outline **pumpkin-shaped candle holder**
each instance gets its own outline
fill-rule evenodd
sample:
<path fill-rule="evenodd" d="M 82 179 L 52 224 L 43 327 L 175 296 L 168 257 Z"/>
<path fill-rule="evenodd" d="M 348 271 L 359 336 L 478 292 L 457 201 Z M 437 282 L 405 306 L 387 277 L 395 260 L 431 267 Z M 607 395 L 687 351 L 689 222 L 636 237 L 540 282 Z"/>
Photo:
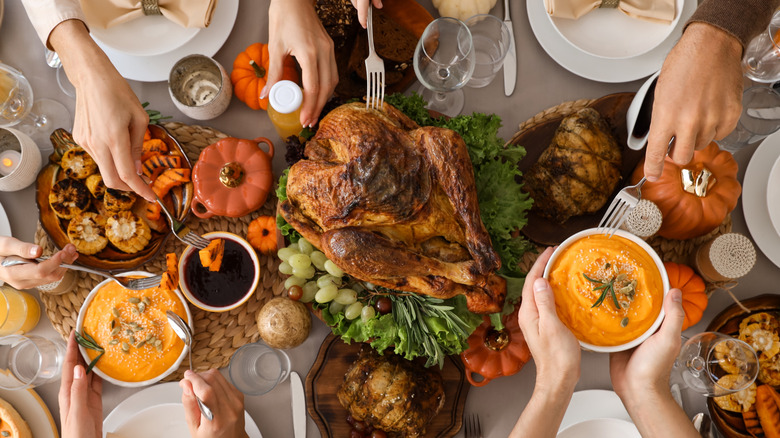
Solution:
<path fill-rule="evenodd" d="M 214 216 L 241 217 L 257 209 L 264 204 L 273 183 L 272 160 L 274 153 L 273 143 L 266 138 L 260 137 L 253 140 L 230 138 L 220 140 L 204 149 L 193 169 L 194 196 L 191 209 L 195 215 L 204 219 Z M 261 148 L 262 143 L 268 145 L 268 153 Z"/>

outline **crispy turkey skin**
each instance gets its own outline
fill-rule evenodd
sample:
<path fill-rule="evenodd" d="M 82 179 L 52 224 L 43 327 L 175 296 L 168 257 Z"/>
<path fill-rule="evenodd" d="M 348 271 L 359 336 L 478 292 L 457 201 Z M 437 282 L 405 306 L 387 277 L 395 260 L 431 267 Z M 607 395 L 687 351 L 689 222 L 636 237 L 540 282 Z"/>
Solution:
<path fill-rule="evenodd" d="M 305 146 L 305 158 L 290 167 L 286 189 L 288 198 L 279 208 L 285 220 L 347 273 L 355 278 L 390 288 L 447 298 L 460 294 L 466 295 L 469 310 L 478 313 L 493 313 L 501 310 L 506 294 L 506 282 L 495 273 L 501 263 L 480 217 L 473 170 L 466 145 L 457 133 L 445 128 L 420 127 L 394 107 L 385 103 L 382 110 L 365 109 L 365 104 L 355 103 L 337 107 L 321 121 L 317 134 Z"/>

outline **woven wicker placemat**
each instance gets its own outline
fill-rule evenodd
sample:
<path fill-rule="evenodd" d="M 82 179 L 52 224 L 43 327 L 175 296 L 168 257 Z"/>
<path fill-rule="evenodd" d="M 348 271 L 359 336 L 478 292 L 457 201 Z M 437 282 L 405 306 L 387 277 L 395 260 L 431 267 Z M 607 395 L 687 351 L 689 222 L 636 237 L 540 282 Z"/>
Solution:
<path fill-rule="evenodd" d="M 194 342 L 192 357 L 195 371 L 201 371 L 226 366 L 234 351 L 243 345 L 258 341 L 259 337 L 256 321 L 256 313 L 269 299 L 282 294 L 284 282 L 279 280 L 278 257 L 259 254 L 261 279 L 254 295 L 243 305 L 228 312 L 217 313 L 207 312 L 190 305 L 194 324 Z M 75 326 L 79 310 L 88 293 L 105 278 L 77 271 L 77 280 L 74 289 L 62 295 L 40 294 L 46 313 L 56 330 L 65 338 Z M 261 215 L 275 215 L 276 198 L 272 191 L 263 207 L 252 213 L 240 218 L 214 217 L 204 221 L 190 214 L 187 224 L 192 230 L 200 234 L 212 231 L 226 231 L 242 236 L 246 236 L 247 227 L 252 220 Z M 202 149 L 227 135 L 211 128 L 173 122 L 163 125 L 179 141 L 192 162 L 196 161 Z M 144 269 L 153 273 L 159 273 L 165 270 L 164 254 L 172 252 L 180 254 L 186 246 L 170 235 L 159 255 L 145 265 Z M 39 223 L 34 241 L 43 247 L 45 255 L 53 253 L 56 249 Z M 187 368 L 186 360 L 178 370 L 164 380 L 179 380 Z"/>
<path fill-rule="evenodd" d="M 730 215 L 728 214 L 721 225 L 708 234 L 694 239 L 684 240 L 676 240 L 668 239 L 658 236 L 654 236 L 647 240 L 648 244 L 656 250 L 663 261 L 685 264 L 690 266 L 693 253 L 700 245 L 719 235 L 731 232 L 732 224 Z M 519 124 L 518 130 L 508 143 L 513 144 L 525 131 L 549 120 L 559 117 L 564 117 L 590 105 L 598 99 L 583 99 L 574 101 L 565 102 L 541 112 L 529 119 Z M 537 253 L 526 253 L 520 263 L 520 268 L 527 273 L 545 247 L 537 246 Z M 707 283 L 707 291 L 711 294 L 714 290 L 725 287 L 731 288 L 736 285 L 736 280 L 725 284 Z"/>

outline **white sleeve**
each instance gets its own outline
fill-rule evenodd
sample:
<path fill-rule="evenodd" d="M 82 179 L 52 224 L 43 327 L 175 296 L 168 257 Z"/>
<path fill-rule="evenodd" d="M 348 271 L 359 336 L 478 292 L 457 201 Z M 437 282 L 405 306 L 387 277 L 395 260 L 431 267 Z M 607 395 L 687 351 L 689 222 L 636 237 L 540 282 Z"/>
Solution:
<path fill-rule="evenodd" d="M 58 24 L 64 21 L 72 19 L 80 20 L 86 24 L 83 12 L 81 8 L 79 0 L 21 0 L 24 6 L 28 16 L 40 39 L 47 47 L 51 48 L 48 43 L 48 39 L 51 32 Z"/>

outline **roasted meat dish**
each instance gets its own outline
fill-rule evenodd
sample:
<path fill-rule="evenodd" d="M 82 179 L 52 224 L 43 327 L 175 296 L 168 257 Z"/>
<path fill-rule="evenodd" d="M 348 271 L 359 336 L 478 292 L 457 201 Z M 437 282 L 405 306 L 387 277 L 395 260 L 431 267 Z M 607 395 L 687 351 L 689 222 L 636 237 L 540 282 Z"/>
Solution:
<path fill-rule="evenodd" d="M 603 207 L 615 189 L 621 178 L 620 168 L 622 160 L 622 153 L 606 122 L 595 109 L 585 108 L 563 119 L 555 134 L 549 147 L 544 151 L 539 159 L 524 176 L 525 186 L 534 202 L 534 210 L 542 216 L 561 224 L 573 216 L 594 213 Z"/>
<path fill-rule="evenodd" d="M 382 110 L 367 109 L 363 103 L 353 103 L 337 107 L 321 121 L 317 134 L 305 145 L 305 158 L 290 167 L 286 189 L 288 198 L 279 208 L 285 220 L 348 274 L 355 278 L 389 288 L 447 298 L 464 294 L 470 311 L 478 313 L 493 313 L 501 310 L 506 294 L 506 281 L 495 273 L 501 263 L 480 217 L 473 170 L 466 146 L 461 137 L 452 130 L 433 127 L 420 127 L 394 107 L 385 104 Z"/>
<path fill-rule="evenodd" d="M 411 437 L 423 436 L 427 425 L 443 406 L 445 396 L 441 374 L 435 369 L 429 369 L 389 352 L 381 356 L 371 348 L 364 346 L 361 350 L 358 358 L 346 373 L 344 381 L 337 394 L 339 401 L 355 420 L 364 422 L 373 427 L 398 436 Z"/>

